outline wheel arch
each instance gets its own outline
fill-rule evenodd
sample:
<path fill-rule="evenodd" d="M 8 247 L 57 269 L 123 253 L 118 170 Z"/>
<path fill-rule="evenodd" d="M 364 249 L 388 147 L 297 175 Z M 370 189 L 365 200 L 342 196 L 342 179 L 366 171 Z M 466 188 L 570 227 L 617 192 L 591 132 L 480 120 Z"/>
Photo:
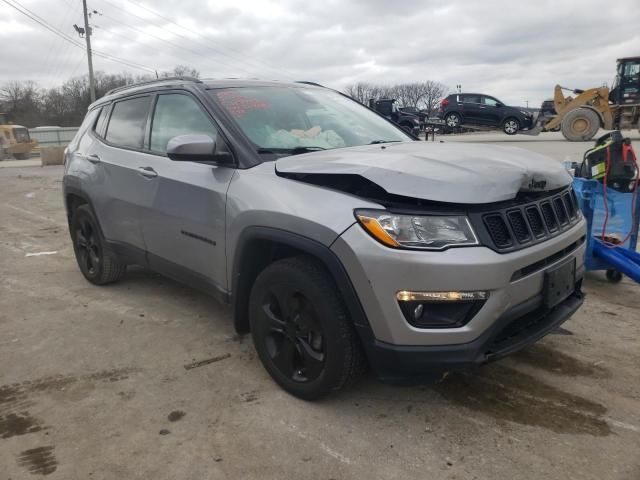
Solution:
<path fill-rule="evenodd" d="M 95 216 L 95 210 L 89 196 L 83 191 L 74 187 L 66 186 L 64 190 L 64 202 L 68 220 L 70 220 L 73 212 L 79 205 L 87 204 L 92 211 Z"/>
<path fill-rule="evenodd" d="M 67 215 L 68 224 L 71 225 L 72 212 L 79 206 L 84 205 L 88 205 L 97 222 L 100 233 L 104 239 L 104 232 L 99 218 L 89 195 L 84 191 L 75 187 L 66 185 L 63 192 L 64 198 L 64 202 Z"/>
<path fill-rule="evenodd" d="M 268 227 L 253 226 L 245 229 L 240 235 L 233 260 L 232 271 L 231 303 L 233 310 L 234 325 L 237 332 L 242 334 L 250 332 L 248 313 L 249 297 L 252 285 L 261 271 L 274 261 L 283 258 L 296 255 L 305 255 L 313 258 L 325 268 L 334 281 L 349 313 L 352 322 L 355 326 L 368 327 L 368 321 L 347 272 L 338 258 L 327 246 L 314 240 L 292 232 Z"/>
<path fill-rule="evenodd" d="M 507 114 L 502 121 L 500 125 L 503 126 L 505 125 L 508 120 L 513 119 L 514 119 L 521 125 L 523 124 L 523 120 L 515 114 Z"/>

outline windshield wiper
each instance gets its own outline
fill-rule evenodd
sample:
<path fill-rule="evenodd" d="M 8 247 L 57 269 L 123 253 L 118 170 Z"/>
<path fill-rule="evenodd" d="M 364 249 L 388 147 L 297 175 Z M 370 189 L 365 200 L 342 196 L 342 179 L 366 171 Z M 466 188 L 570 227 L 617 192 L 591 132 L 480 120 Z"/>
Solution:
<path fill-rule="evenodd" d="M 314 146 L 300 146 L 289 149 L 287 148 L 276 148 L 272 149 L 266 148 L 258 148 L 257 151 L 258 154 L 268 154 L 283 155 L 281 154 L 293 155 L 311 152 L 316 151 L 321 151 L 326 149 L 324 147 Z"/>
<path fill-rule="evenodd" d="M 315 146 L 299 146 L 289 150 L 289 154 L 293 155 L 311 152 L 316 151 L 318 151 L 327 150 L 323 147 Z"/>
<path fill-rule="evenodd" d="M 269 149 L 262 148 L 258 148 L 257 151 L 258 154 L 275 154 L 275 152 Z"/>
<path fill-rule="evenodd" d="M 369 145 L 379 144 L 386 143 L 396 143 L 401 141 L 399 140 L 374 140 L 370 142 Z"/>

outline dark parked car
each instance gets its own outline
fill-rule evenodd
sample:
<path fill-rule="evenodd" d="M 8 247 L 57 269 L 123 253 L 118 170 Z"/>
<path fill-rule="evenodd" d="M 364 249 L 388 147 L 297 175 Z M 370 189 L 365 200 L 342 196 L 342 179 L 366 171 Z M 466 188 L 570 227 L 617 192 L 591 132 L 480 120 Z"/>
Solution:
<path fill-rule="evenodd" d="M 398 106 L 398 102 L 394 99 L 383 98 L 378 100 L 371 99 L 369 102 L 369 107 L 393 122 L 399 125 L 406 130 L 415 134 L 417 134 L 423 126 L 418 116 L 411 113 L 406 112 Z"/>
<path fill-rule="evenodd" d="M 464 93 L 459 93 L 450 95 L 442 101 L 437 115 L 443 119 L 448 127 L 455 128 L 461 125 L 471 125 L 499 127 L 507 134 L 514 135 L 520 130 L 526 130 L 532 127 L 532 114 L 523 109 L 507 106 L 495 98 L 484 94 Z"/>
<path fill-rule="evenodd" d="M 400 111 L 404 113 L 414 115 L 419 119 L 420 123 L 420 128 L 423 129 L 425 125 L 426 121 L 428 117 L 428 113 L 424 110 L 420 110 L 416 107 L 412 106 L 408 106 L 406 107 L 400 107 Z"/>

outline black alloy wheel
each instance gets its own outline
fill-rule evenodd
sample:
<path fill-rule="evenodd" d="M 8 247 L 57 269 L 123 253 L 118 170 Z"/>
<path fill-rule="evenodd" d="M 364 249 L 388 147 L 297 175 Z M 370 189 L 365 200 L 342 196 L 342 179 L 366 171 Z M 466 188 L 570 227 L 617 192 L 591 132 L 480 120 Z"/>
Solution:
<path fill-rule="evenodd" d="M 269 358 L 282 374 L 296 382 L 307 382 L 317 379 L 323 371 L 326 356 L 323 331 L 317 317 L 317 313 L 308 298 L 300 291 L 281 284 L 274 284 L 266 291 L 261 306 L 262 317 L 259 321 L 265 330 L 263 333 Z"/>
<path fill-rule="evenodd" d="M 330 274 L 313 257 L 297 256 L 277 260 L 265 267 L 257 277 L 251 289 L 249 304 L 249 322 L 254 345 L 262 364 L 274 380 L 285 390 L 293 395 L 306 400 L 314 400 L 354 383 L 365 370 L 366 363 L 359 340 L 342 299 Z"/>
<path fill-rule="evenodd" d="M 95 276 L 99 270 L 101 263 L 101 248 L 96 238 L 95 228 L 86 216 L 77 222 L 75 233 L 75 243 L 77 255 L 77 259 L 84 271 L 91 276 Z"/>
<path fill-rule="evenodd" d="M 97 221 L 91 209 L 85 204 L 76 208 L 72 215 L 70 223 L 70 231 L 77 263 L 82 273 L 87 280 L 97 285 L 101 285 L 117 281 L 123 276 L 126 270 L 126 264 L 109 248 L 107 243 L 104 239 Z"/>

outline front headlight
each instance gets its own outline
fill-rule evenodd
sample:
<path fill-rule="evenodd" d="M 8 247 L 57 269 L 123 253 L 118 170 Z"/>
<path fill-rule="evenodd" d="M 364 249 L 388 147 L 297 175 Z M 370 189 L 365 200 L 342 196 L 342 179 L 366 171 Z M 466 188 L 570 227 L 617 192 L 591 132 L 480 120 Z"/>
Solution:
<path fill-rule="evenodd" d="M 479 244 L 476 236 L 466 216 L 450 215 L 435 215 L 421 216 L 396 214 L 381 210 L 356 210 L 355 214 L 361 226 L 376 239 L 385 245 L 397 248 L 412 248 L 432 250 L 439 250 L 455 246 L 470 246 Z"/>

